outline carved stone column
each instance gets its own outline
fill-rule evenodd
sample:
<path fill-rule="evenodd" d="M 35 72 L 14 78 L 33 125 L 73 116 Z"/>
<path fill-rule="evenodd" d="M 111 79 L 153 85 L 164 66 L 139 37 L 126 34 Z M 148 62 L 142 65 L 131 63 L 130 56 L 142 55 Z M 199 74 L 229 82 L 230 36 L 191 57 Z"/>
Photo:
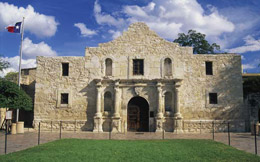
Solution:
<path fill-rule="evenodd" d="M 156 86 L 157 86 L 158 98 L 157 113 L 157 118 L 163 118 L 163 110 L 162 105 L 163 107 L 162 100 L 162 85 L 159 81 Z"/>
<path fill-rule="evenodd" d="M 119 86 L 119 82 L 117 82 L 115 83 L 114 96 L 114 112 L 113 117 L 120 117 L 119 111 L 120 107 L 120 101 L 121 95 Z"/>
<path fill-rule="evenodd" d="M 179 91 L 181 84 L 179 83 L 176 84 L 175 82 L 175 105 L 174 103 L 175 107 L 174 120 L 175 120 L 174 123 L 174 129 L 175 129 L 177 133 L 181 133 L 183 132 L 182 127 L 183 129 L 182 120 L 183 118 L 180 111 Z"/>
<path fill-rule="evenodd" d="M 115 83 L 115 87 L 114 87 L 115 89 L 114 94 L 115 92 L 114 99 L 114 113 L 112 119 L 112 132 L 121 132 L 121 124 L 120 109 L 121 96 L 121 92 L 119 86 L 119 81 L 116 81 Z"/>
<path fill-rule="evenodd" d="M 164 118 L 163 113 L 163 109 L 162 105 L 163 107 L 162 92 L 162 85 L 159 81 L 156 86 L 157 87 L 158 97 L 157 113 L 156 120 L 156 132 L 160 132 L 163 131 L 163 126 Z"/>
<path fill-rule="evenodd" d="M 103 132 L 102 126 L 103 122 L 102 118 L 101 105 L 101 96 L 103 89 L 101 82 L 99 81 L 96 85 L 97 89 L 96 104 L 96 113 L 94 119 L 94 127 L 93 132 Z"/>

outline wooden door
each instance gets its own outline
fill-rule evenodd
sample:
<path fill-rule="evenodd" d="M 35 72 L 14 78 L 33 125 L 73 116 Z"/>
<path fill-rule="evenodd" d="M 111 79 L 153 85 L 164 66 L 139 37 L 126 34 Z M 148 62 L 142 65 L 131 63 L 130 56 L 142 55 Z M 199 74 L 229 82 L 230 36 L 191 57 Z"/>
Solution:
<path fill-rule="evenodd" d="M 137 131 L 139 129 L 140 125 L 140 110 L 138 106 L 129 106 L 128 109 L 128 117 L 127 121 L 128 119 L 127 123 L 128 131 Z"/>

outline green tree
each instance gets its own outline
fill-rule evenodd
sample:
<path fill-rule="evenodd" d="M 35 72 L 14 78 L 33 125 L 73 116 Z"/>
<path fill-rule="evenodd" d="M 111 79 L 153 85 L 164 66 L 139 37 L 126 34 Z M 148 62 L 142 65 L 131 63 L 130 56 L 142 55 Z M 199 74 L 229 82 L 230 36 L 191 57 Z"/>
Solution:
<path fill-rule="evenodd" d="M 216 50 L 220 50 L 220 46 L 215 43 L 214 43 L 210 45 L 206 39 L 205 40 L 206 35 L 195 31 L 196 30 L 189 30 L 187 35 L 184 33 L 180 33 L 178 34 L 178 38 L 174 40 L 175 43 L 179 43 L 182 46 L 189 46 L 193 47 L 193 53 L 196 54 L 211 54 L 215 53 Z"/>
<path fill-rule="evenodd" d="M 27 111 L 32 110 L 33 107 L 32 100 L 22 89 L 19 89 L 18 85 L 12 82 L 8 81 L 4 79 L 0 79 L 0 108 L 5 108 L 18 109 L 22 109 Z"/>
<path fill-rule="evenodd" d="M 0 71 L 4 71 L 2 70 L 5 69 L 9 67 L 10 65 L 10 63 L 4 60 L 3 59 L 1 55 L 0 56 Z"/>
<path fill-rule="evenodd" d="M 10 72 L 6 74 L 4 78 L 9 81 L 13 82 L 14 83 L 18 83 L 18 72 Z"/>

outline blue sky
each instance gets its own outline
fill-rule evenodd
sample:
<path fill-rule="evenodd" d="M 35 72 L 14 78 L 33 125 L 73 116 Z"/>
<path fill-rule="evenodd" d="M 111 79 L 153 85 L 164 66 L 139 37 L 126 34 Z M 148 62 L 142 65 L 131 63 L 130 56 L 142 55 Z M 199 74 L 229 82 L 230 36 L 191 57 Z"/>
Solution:
<path fill-rule="evenodd" d="M 154 0 L 79 0 L 69 1 L 59 0 L 32 0 L 20 1 L 8 0 L 10 1 L 0 0 L 0 53 L 5 59 L 11 63 L 11 67 L 5 70 L 0 76 L 4 75 L 8 72 L 17 70 L 18 66 L 20 38 L 20 34 L 8 33 L 5 28 L 9 25 L 13 25 L 25 16 L 25 27 L 23 55 L 23 68 L 36 67 L 35 57 L 40 55 L 49 56 L 84 56 L 84 51 L 85 47 L 99 46 L 97 44 L 109 41 L 119 36 L 131 23 L 139 21 L 146 22 L 151 29 L 155 31 L 162 37 L 170 41 L 174 40 L 180 32 L 186 33 L 190 29 L 194 29 L 207 35 L 207 39 L 211 43 L 215 42 L 220 45 L 223 52 L 238 53 L 242 55 L 242 61 L 245 72 L 252 73 L 260 72 L 258 65 L 260 62 L 260 0 Z"/>

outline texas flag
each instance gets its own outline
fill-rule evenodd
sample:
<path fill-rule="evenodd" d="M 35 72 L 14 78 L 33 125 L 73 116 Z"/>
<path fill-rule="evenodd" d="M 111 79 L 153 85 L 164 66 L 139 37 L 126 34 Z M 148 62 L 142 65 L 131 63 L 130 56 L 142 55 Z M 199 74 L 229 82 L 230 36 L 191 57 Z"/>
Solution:
<path fill-rule="evenodd" d="M 9 26 L 5 28 L 8 30 L 8 32 L 15 33 L 20 33 L 21 26 L 22 22 L 18 22 L 14 25 L 16 26 Z"/>

